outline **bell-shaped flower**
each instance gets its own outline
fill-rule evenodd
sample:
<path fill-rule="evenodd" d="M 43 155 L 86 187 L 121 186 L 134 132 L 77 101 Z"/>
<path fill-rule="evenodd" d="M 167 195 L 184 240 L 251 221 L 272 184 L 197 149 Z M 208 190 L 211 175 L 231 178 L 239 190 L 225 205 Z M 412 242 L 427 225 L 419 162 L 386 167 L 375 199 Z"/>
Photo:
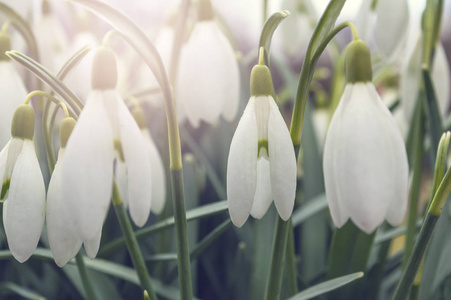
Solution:
<path fill-rule="evenodd" d="M 17 108 L 12 121 L 11 131 L 12 137 L 0 153 L 0 175 L 2 179 L 1 195 L 0 201 L 4 201 L 3 206 L 3 222 L 8 243 L 11 252 L 16 259 L 21 263 L 25 261 L 32 255 L 38 244 L 44 223 L 45 209 L 45 189 L 44 182 L 37 158 L 33 141 L 34 125 L 34 112 L 32 106 L 27 104 L 22 104 Z"/>
<path fill-rule="evenodd" d="M 337 227 L 341 227 L 350 219 L 362 230 L 367 233 L 371 233 L 386 219 L 391 225 L 396 226 L 402 222 L 406 211 L 408 186 L 408 164 L 404 142 L 395 120 L 380 98 L 372 82 L 371 56 L 368 47 L 361 41 L 353 41 L 346 50 L 346 71 L 347 85 L 330 124 L 325 146 L 323 163 L 326 194 L 332 218 Z"/>
<path fill-rule="evenodd" d="M 251 96 L 236 130 L 231 143 L 227 168 L 227 194 L 229 210 L 232 221 L 236 226 L 241 227 L 245 222 L 250 214 L 257 219 L 263 217 L 273 200 L 279 214 L 283 220 L 287 220 L 291 215 L 294 204 L 296 185 L 296 160 L 293 145 L 287 127 L 275 101 L 271 95 L 272 82 L 269 70 L 265 65 L 258 65 L 253 68 L 251 75 Z"/>
<path fill-rule="evenodd" d="M 148 155 L 150 159 L 151 176 L 152 192 L 152 200 L 151 211 L 156 214 L 160 214 L 163 210 L 165 205 L 166 199 L 166 180 L 164 167 L 162 159 L 158 150 L 147 127 L 144 113 L 141 107 L 136 106 L 132 112 L 135 119 L 141 131 L 141 133 L 145 142 Z"/>
<path fill-rule="evenodd" d="M 421 78 L 421 47 L 422 41 L 421 36 L 418 36 L 415 47 L 403 62 L 400 81 L 400 94 L 402 106 L 406 118 L 410 125 L 410 123 L 413 116 L 420 86 Z M 432 65 L 431 74 L 439 110 L 442 120 L 446 115 L 449 107 L 450 91 L 450 74 L 448 62 L 445 51 L 442 44 L 438 42 Z"/>
<path fill-rule="evenodd" d="M 74 118 L 65 118 L 61 123 L 60 127 L 61 147 L 58 154 L 58 159 L 51 177 L 47 193 L 46 214 L 47 233 L 50 247 L 55 261 L 58 266 L 62 267 L 77 254 L 81 246 L 82 242 L 74 230 L 72 222 L 70 222 L 64 201 L 65 196 L 62 191 L 61 184 L 61 172 L 67 140 L 75 124 Z"/>
<path fill-rule="evenodd" d="M 0 147 L 4 147 L 10 138 L 10 127 L 15 109 L 20 105 L 27 96 L 27 92 L 23 82 L 9 58 L 4 53 L 7 51 L 11 50 L 11 45 L 9 37 L 3 32 L 0 36 L 0 91 L 1 89 L 0 98 L 0 102 L 2 106 L 0 110 Z"/>
<path fill-rule="evenodd" d="M 213 10 L 209 0 L 201 0 L 199 4 L 199 17 L 185 46 L 182 48 L 176 86 L 176 93 L 178 104 L 184 115 L 194 127 L 198 127 L 201 121 L 211 124 L 216 124 L 221 114 L 227 122 L 234 120 L 237 113 L 239 101 L 239 70 L 235 54 L 229 42 L 214 20 Z"/>
<path fill-rule="evenodd" d="M 120 163 L 125 163 L 126 182 L 128 191 L 129 208 L 132 219 L 137 226 L 143 226 L 149 215 L 151 204 L 151 193 L 149 159 L 144 142 L 139 129 L 133 117 L 116 90 L 117 78 L 117 69 L 115 56 L 109 48 L 101 47 L 96 51 L 93 62 L 92 85 L 92 90 L 87 100 L 86 104 L 68 141 L 61 173 L 62 181 L 62 190 L 65 197 L 65 205 L 77 233 L 83 242 L 92 241 L 101 232 L 102 226 L 108 210 L 112 192 L 114 165 Z"/>

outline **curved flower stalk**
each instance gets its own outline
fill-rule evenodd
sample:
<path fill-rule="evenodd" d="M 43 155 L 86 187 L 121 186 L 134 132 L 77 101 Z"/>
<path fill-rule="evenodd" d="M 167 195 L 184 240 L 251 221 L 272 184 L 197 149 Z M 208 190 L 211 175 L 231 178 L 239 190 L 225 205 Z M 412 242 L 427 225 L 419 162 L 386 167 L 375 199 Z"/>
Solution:
<path fill-rule="evenodd" d="M 33 141 L 34 125 L 34 112 L 32 106 L 27 104 L 22 104 L 17 108 L 12 121 L 11 131 L 12 137 L 0 153 L 0 173 L 2 177 L 1 201 L 4 201 L 3 208 L 3 222 L 10 250 L 14 257 L 20 262 L 24 262 L 32 255 L 38 244 L 44 223 L 45 205 L 45 189 L 44 182 L 37 158 Z"/>
<path fill-rule="evenodd" d="M 227 195 L 230 215 L 233 223 L 240 228 L 251 214 L 254 218 L 262 218 L 274 199 L 276 209 L 283 220 L 288 220 L 293 210 L 296 187 L 296 162 L 294 150 L 288 129 L 280 112 L 271 94 L 272 82 L 270 72 L 266 66 L 261 64 L 254 66 L 251 75 L 251 97 L 236 130 L 231 143 L 227 168 Z"/>
<path fill-rule="evenodd" d="M 407 156 L 402 136 L 393 117 L 380 98 L 372 82 L 371 59 L 369 49 L 363 42 L 358 40 L 351 43 L 346 50 L 346 69 L 347 83 L 344 93 L 330 124 L 325 146 L 323 163 L 326 193 L 332 218 L 337 227 L 342 227 L 349 218 L 362 230 L 367 233 L 373 232 L 385 219 L 395 227 L 402 222 L 406 211 L 408 186 L 408 169 Z"/>
<path fill-rule="evenodd" d="M 69 135 L 75 125 L 75 119 L 66 117 L 61 123 L 60 127 L 61 147 L 58 154 L 58 159 L 51 177 L 48 189 L 46 206 L 47 232 L 49 243 L 55 262 L 60 267 L 62 267 L 77 254 L 81 246 L 82 242 L 76 233 L 71 222 L 69 220 L 68 213 L 65 207 L 64 199 L 65 197 L 62 190 L 61 172 L 64 159 L 65 149 Z"/>
<path fill-rule="evenodd" d="M 403 64 L 401 72 L 400 86 L 401 102 L 406 119 L 410 122 L 413 116 L 419 89 L 420 88 L 421 74 L 421 49 L 422 41 L 421 36 L 419 36 L 415 47 Z M 438 106 L 441 117 L 444 118 L 447 113 L 449 105 L 450 91 L 449 80 L 450 82 L 450 72 L 448 66 L 448 62 L 445 51 L 442 44 L 438 43 L 432 64 L 432 69 L 431 73 L 437 100 L 438 100 Z"/>
<path fill-rule="evenodd" d="M 150 166 L 152 174 L 151 176 L 152 180 L 151 182 L 152 186 L 152 200 L 151 211 L 156 214 L 160 214 L 164 208 L 166 201 L 166 179 L 164 167 L 162 159 L 146 125 L 145 115 L 141 107 L 138 105 L 134 107 L 132 112 L 135 119 L 140 129 L 145 143 L 150 162 Z"/>
<path fill-rule="evenodd" d="M 65 204 L 79 237 L 85 243 L 94 240 L 100 233 L 108 210 L 112 192 L 113 174 L 117 174 L 119 168 L 114 169 L 114 164 L 125 163 L 127 193 L 131 217 L 137 226 L 143 226 L 149 215 L 151 204 L 151 187 L 149 183 L 151 175 L 150 164 L 143 138 L 135 121 L 115 88 L 117 83 L 117 70 L 115 57 L 112 51 L 102 46 L 96 51 L 93 64 L 92 89 L 91 93 L 67 144 L 62 171 L 62 190 L 66 200 Z"/>
<path fill-rule="evenodd" d="M 10 37 L 3 30 L 0 36 L 0 90 L 2 91 L 0 97 L 0 102 L 2 106 L 0 110 L 0 147 L 4 147 L 10 138 L 10 128 L 15 108 L 20 105 L 27 96 L 27 92 L 23 82 L 14 66 L 13 65 L 10 60 L 4 53 L 11 49 Z"/>
<path fill-rule="evenodd" d="M 190 37 L 186 44 L 182 49 L 176 86 L 178 105 L 180 105 L 184 115 L 194 127 L 198 127 L 201 121 L 211 124 L 216 124 L 221 115 L 228 121 L 233 121 L 237 113 L 239 101 L 239 70 L 235 54 L 230 44 L 214 20 L 213 9 L 209 0 L 204 0 L 199 2 L 199 21 L 195 24 Z"/>
<path fill-rule="evenodd" d="M 375 1 L 362 1 L 361 7 L 356 18 L 356 25 L 363 34 L 364 41 L 368 43 L 372 41 L 373 37 L 376 45 L 382 56 L 386 59 L 388 63 L 393 63 L 398 59 L 402 52 L 403 47 L 407 39 L 407 35 L 409 23 L 409 10 L 407 0 L 400 0 L 396 1 L 386 0 L 379 0 Z M 374 32 L 374 36 L 372 36 L 371 32 Z"/>

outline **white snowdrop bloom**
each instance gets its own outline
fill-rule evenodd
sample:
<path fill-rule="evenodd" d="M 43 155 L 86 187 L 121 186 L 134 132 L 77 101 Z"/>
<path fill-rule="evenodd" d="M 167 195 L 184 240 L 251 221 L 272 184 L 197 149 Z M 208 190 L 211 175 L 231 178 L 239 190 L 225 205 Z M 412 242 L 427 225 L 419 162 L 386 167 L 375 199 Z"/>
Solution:
<path fill-rule="evenodd" d="M 78 235 L 85 243 L 94 239 L 100 232 L 109 207 L 109 203 L 112 195 L 113 174 L 115 161 L 125 162 L 126 170 L 129 208 L 132 219 L 137 226 L 143 226 L 149 215 L 151 203 L 151 193 L 149 160 L 143 138 L 135 121 L 115 88 L 117 83 L 117 68 L 114 54 L 109 48 L 101 47 L 96 50 L 93 63 L 92 88 L 90 95 L 67 144 L 62 171 L 62 189 L 65 196 L 66 206 Z"/>
<path fill-rule="evenodd" d="M 402 106 L 406 118 L 410 125 L 414 113 L 416 101 L 418 94 L 422 77 L 421 64 L 421 48 L 422 40 L 419 36 L 416 45 L 407 58 L 403 63 L 400 81 L 400 94 Z M 446 115 L 449 107 L 450 89 L 449 83 L 450 81 L 450 72 L 448 66 L 448 62 L 445 51 L 442 44 L 438 43 L 432 64 L 431 74 L 439 110 L 442 120 Z"/>
<path fill-rule="evenodd" d="M 15 109 L 23 102 L 27 95 L 27 92 L 23 82 L 9 58 L 4 53 L 7 51 L 11 50 L 11 45 L 9 37 L 5 34 L 0 34 L 0 90 L 2 91 L 0 94 L 0 102 L 2 106 L 0 110 L 0 147 L 4 147 L 11 137 L 10 127 Z"/>
<path fill-rule="evenodd" d="M 81 246 L 82 242 L 76 233 L 72 223 L 68 217 L 68 213 L 65 207 L 64 196 L 62 189 L 61 173 L 67 140 L 75 124 L 74 118 L 65 118 L 61 123 L 60 127 L 61 147 L 58 154 L 58 159 L 51 177 L 47 193 L 46 214 L 47 233 L 50 247 L 56 264 L 60 267 L 62 267 L 77 254 Z"/>
<path fill-rule="evenodd" d="M 361 41 L 353 41 L 346 50 L 346 71 L 347 83 L 344 93 L 331 121 L 326 140 L 323 163 L 326 194 L 332 218 L 337 227 L 341 227 L 350 219 L 362 230 L 367 233 L 371 233 L 386 219 L 391 225 L 396 226 L 400 224 L 404 217 L 407 205 L 408 181 L 408 167 L 407 156 L 402 136 L 394 119 L 380 98 L 372 82 L 371 59 L 368 47 Z"/>
<path fill-rule="evenodd" d="M 182 49 L 180 59 L 176 89 L 177 103 L 181 108 L 185 116 L 194 127 L 198 127 L 201 121 L 211 124 L 216 124 L 221 115 L 228 121 L 233 121 L 237 113 L 239 101 L 239 70 L 235 54 L 229 42 L 213 19 L 213 10 L 209 1 L 202 1 L 203 5 L 201 7 L 199 20 L 195 25 L 189 39 Z"/>
<path fill-rule="evenodd" d="M 152 192 L 152 201 L 151 210 L 156 214 L 160 214 L 164 208 L 166 200 L 166 180 L 164 167 L 162 159 L 158 150 L 152 138 L 148 129 L 147 129 L 144 112 L 141 107 L 137 106 L 133 110 L 133 115 L 140 129 L 145 142 L 148 155 L 150 159 L 150 166 L 152 174 L 151 176 Z"/>
<path fill-rule="evenodd" d="M 279 214 L 283 220 L 287 220 L 291 215 L 294 204 L 296 185 L 296 160 L 293 146 L 288 129 L 280 112 L 271 94 L 272 83 L 269 69 L 263 65 L 258 65 L 253 68 L 251 75 L 251 97 L 239 122 L 231 143 L 227 168 L 227 194 L 229 210 L 232 221 L 236 226 L 241 227 L 245 222 L 250 214 L 257 219 L 263 217 L 273 200 Z"/>
<path fill-rule="evenodd" d="M 25 261 L 32 255 L 38 244 L 44 223 L 45 207 L 45 189 L 44 182 L 37 158 L 33 141 L 34 123 L 34 112 L 32 106 L 27 104 L 23 104 L 19 106 L 14 114 L 11 130 L 12 138 L 3 149 L 0 153 L 0 173 L 2 177 L 1 201 L 4 201 L 3 206 L 3 222 L 8 243 L 11 252 L 16 259 L 21 263 Z"/>

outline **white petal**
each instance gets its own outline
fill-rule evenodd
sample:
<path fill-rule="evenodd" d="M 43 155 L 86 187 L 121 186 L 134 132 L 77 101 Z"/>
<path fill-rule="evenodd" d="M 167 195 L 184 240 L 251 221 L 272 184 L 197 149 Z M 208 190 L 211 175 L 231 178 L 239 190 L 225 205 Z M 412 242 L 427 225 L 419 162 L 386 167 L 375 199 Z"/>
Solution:
<path fill-rule="evenodd" d="M 150 160 L 150 166 L 152 174 L 151 176 L 152 180 L 152 203 L 151 210 L 156 214 L 160 214 L 165 206 L 166 198 L 166 182 L 165 171 L 164 167 L 163 162 L 157 148 L 148 130 L 146 129 L 141 130 L 141 131 L 145 141 L 147 148 Z"/>
<path fill-rule="evenodd" d="M 227 173 L 227 194 L 230 217 L 235 225 L 240 227 L 244 224 L 248 217 L 252 207 L 255 193 L 257 176 L 256 170 L 257 168 L 257 153 L 258 149 L 257 130 L 256 120 L 254 108 L 255 97 L 251 97 L 242 116 L 232 139 L 228 158 Z"/>
<path fill-rule="evenodd" d="M 375 38 L 379 49 L 386 59 L 392 61 L 399 55 L 403 45 L 405 43 L 407 36 L 407 31 L 409 23 L 409 10 L 407 0 L 399 0 L 395 1 L 389 0 L 378 0 L 376 9 L 377 19 L 375 29 Z"/>
<path fill-rule="evenodd" d="M 82 242 L 76 233 L 72 223 L 69 219 L 65 206 L 64 199 L 64 195 L 61 188 L 61 167 L 64 154 L 64 148 L 59 150 L 58 159 L 50 181 L 47 195 L 46 214 L 47 232 L 49 243 L 55 262 L 59 267 L 63 267 L 68 261 L 74 257 L 74 251 L 75 255 L 79 251 Z"/>
<path fill-rule="evenodd" d="M 17 160 L 12 176 L 8 200 L 4 204 L 3 211 L 4 225 L 9 247 L 14 257 L 21 263 L 27 260 L 33 253 L 39 241 L 44 223 L 45 207 L 45 188 L 42 175 L 36 155 L 34 147 L 34 143 L 30 140 L 25 140 L 22 151 Z"/>
<path fill-rule="evenodd" d="M 296 171 L 297 173 L 296 161 L 293 144 L 286 124 L 273 98 L 269 96 L 270 100 L 270 113 L 268 127 L 268 140 L 269 154 L 271 185 L 274 202 L 278 212 L 281 218 L 286 221 L 291 215 L 294 204 L 296 188 Z"/>
<path fill-rule="evenodd" d="M 0 61 L 0 90 L 2 91 L 0 95 L 0 102 L 2 106 L 0 110 L 0 147 L 4 147 L 11 137 L 11 124 L 13 115 L 17 107 L 24 102 L 27 94 L 24 84 L 11 61 Z"/>
<path fill-rule="evenodd" d="M 3 148 L 0 153 L 0 175 L 2 187 L 0 187 L 0 193 L 5 182 L 5 174 L 7 162 L 7 160 L 9 149 L 11 143 L 11 139 Z M 0 197 L 0 203 L 3 202 L 5 197 Z"/>
<path fill-rule="evenodd" d="M 102 103 L 102 91 L 92 91 L 67 144 L 64 164 L 62 170 L 62 187 L 65 198 L 66 208 L 79 236 L 83 240 L 88 240 L 94 238 L 95 234 L 102 228 L 103 222 L 108 210 L 112 191 L 114 150 L 113 149 L 113 138 L 110 125 Z"/>
<path fill-rule="evenodd" d="M 84 241 L 84 247 L 87 254 L 89 258 L 94 259 L 96 256 L 98 252 L 100 245 L 102 230 L 98 231 L 92 239 Z"/>
<path fill-rule="evenodd" d="M 221 113 L 223 113 L 225 118 L 229 120 L 233 119 L 237 112 L 239 96 L 239 74 L 235 56 L 227 40 L 214 21 L 207 22 L 200 22 L 196 24 L 189 40 L 182 50 L 178 74 L 177 85 L 177 100 L 182 106 L 187 118 L 194 127 L 198 126 L 201 120 L 213 124 L 217 122 Z"/>
<path fill-rule="evenodd" d="M 357 83 L 350 87 L 350 91 L 342 99 L 339 105 L 343 107 L 333 119 L 330 126 L 336 127 L 334 134 L 337 134 L 334 147 L 327 155 L 331 155 L 332 164 L 334 164 L 334 174 L 327 174 L 325 168 L 325 176 L 335 176 L 335 187 L 339 198 L 339 202 L 359 228 L 368 233 L 373 232 L 382 222 L 385 216 L 389 217 L 389 222 L 403 217 L 407 196 L 407 158 L 402 137 L 392 116 L 381 100 L 372 84 Z M 335 123 L 336 118 L 341 120 Z M 397 209 L 391 210 L 392 207 Z"/>
<path fill-rule="evenodd" d="M 440 111 L 442 119 L 447 115 L 449 105 L 450 91 L 450 77 L 449 66 L 445 51 L 443 46 L 440 42 L 437 46 L 433 64 L 432 75 L 434 86 L 435 93 L 437 98 Z"/>
<path fill-rule="evenodd" d="M 23 149 L 24 140 L 19 138 L 11 138 L 9 144 L 8 142 L 6 163 L 4 171 L 2 175 L 3 180 L 2 181 L 2 194 L 1 201 L 8 199 L 9 191 L 8 187 L 6 186 L 7 182 L 11 179 L 15 164 L 19 156 Z"/>
<path fill-rule="evenodd" d="M 375 12 L 371 10 L 372 1 L 362 1 L 358 12 L 356 15 L 354 23 L 360 38 L 361 39 L 368 44 L 370 44 L 372 40 L 372 36 L 371 34 L 374 27 L 376 21 L 376 17 L 377 17 Z"/>
<path fill-rule="evenodd" d="M 130 112 L 125 105 L 122 99 L 117 95 L 118 108 L 120 127 L 120 137 L 124 156 L 127 167 L 128 177 L 128 185 L 129 209 L 132 220 L 138 226 L 143 226 L 146 222 L 149 216 L 151 206 L 152 188 L 150 161 L 148 154 L 146 145 L 136 122 Z"/>
<path fill-rule="evenodd" d="M 272 202 L 272 196 L 270 176 L 270 164 L 267 159 L 262 157 L 258 160 L 257 165 L 257 181 L 254 199 L 252 207 L 250 214 L 255 218 L 259 219 L 262 218 L 268 209 Z"/>

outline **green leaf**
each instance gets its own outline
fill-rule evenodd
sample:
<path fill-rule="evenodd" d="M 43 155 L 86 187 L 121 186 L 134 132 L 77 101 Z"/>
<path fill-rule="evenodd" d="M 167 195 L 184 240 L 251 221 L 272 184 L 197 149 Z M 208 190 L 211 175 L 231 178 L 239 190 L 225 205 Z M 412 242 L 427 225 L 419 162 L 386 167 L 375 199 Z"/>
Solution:
<path fill-rule="evenodd" d="M 313 298 L 317 296 L 322 295 L 328 292 L 341 287 L 359 278 L 363 277 L 364 273 L 362 272 L 358 272 L 339 277 L 319 284 L 309 288 L 303 291 L 288 300 L 305 300 Z"/>
<path fill-rule="evenodd" d="M 195 220 L 201 218 L 225 212 L 228 208 L 226 200 L 205 205 L 188 211 L 187 210 L 186 215 L 187 221 Z M 151 226 L 136 231 L 135 233 L 137 238 L 143 238 L 160 231 L 173 226 L 174 224 L 174 217 L 170 217 Z M 101 247 L 102 248 L 98 256 L 103 256 L 125 245 L 125 238 L 119 238 Z"/>
<path fill-rule="evenodd" d="M 20 286 L 12 282 L 4 282 L 0 283 L 0 294 L 5 294 L 4 290 L 5 291 L 11 292 L 21 297 L 26 299 L 37 300 L 45 300 L 46 298 L 35 292 L 29 289 Z"/>
<path fill-rule="evenodd" d="M 283 11 L 277 12 L 271 15 L 266 21 L 264 25 L 260 36 L 259 47 L 258 52 L 261 47 L 265 48 L 264 49 L 264 64 L 269 67 L 269 56 L 272 37 L 275 31 L 280 24 L 284 19 L 290 15 L 290 11 Z"/>
<path fill-rule="evenodd" d="M 327 200 L 325 194 L 321 194 L 310 201 L 302 205 L 297 209 L 294 212 L 292 216 L 293 227 L 300 225 L 305 221 L 328 207 Z"/>

